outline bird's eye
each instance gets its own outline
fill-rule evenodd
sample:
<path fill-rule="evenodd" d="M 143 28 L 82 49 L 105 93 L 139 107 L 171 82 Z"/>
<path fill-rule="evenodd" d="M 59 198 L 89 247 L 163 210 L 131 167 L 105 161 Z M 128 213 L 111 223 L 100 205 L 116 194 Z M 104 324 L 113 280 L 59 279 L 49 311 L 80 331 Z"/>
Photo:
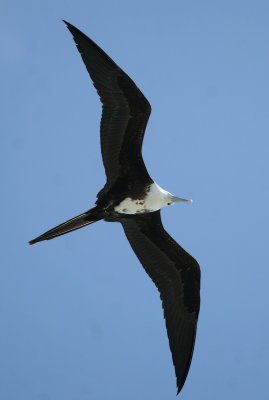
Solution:
<path fill-rule="evenodd" d="M 171 205 L 171 203 L 167 203 L 167 205 Z"/>

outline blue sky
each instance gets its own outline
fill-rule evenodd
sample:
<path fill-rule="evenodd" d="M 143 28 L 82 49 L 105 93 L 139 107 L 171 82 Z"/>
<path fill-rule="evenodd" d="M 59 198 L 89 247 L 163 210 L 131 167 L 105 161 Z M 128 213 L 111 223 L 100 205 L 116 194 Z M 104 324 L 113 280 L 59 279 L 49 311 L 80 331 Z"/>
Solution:
<path fill-rule="evenodd" d="M 0 398 L 5 400 L 174 399 L 176 391 L 175 380 L 158 293 L 133 254 L 119 224 L 100 223 L 57 239 L 30 247 L 26 242 L 48 229 L 91 207 L 105 180 L 99 146 L 100 103 L 71 37 L 61 20 L 65 19 L 77 26 L 97 42 L 134 80 L 151 102 L 153 110 L 146 134 L 143 153 L 149 172 L 159 184 L 176 195 L 193 198 L 193 205 L 177 205 L 162 212 L 164 225 L 177 241 L 199 260 L 202 271 L 202 301 L 197 340 L 192 366 L 180 399 L 266 399 L 269 394 L 267 381 L 269 364 L 268 330 L 269 280 L 268 232 L 269 62 L 268 33 L 269 5 L 267 1 L 152 1 L 23 1 L 2 0 L 0 22 L 1 100 L 1 236 L 0 301 Z"/>

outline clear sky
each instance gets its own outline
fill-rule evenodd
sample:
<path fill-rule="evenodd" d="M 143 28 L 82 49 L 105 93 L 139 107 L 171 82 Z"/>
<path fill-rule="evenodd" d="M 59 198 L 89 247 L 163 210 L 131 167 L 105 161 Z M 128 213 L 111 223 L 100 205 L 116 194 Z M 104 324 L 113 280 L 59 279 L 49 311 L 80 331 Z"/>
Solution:
<path fill-rule="evenodd" d="M 268 175 L 269 129 L 269 4 L 267 0 L 185 1 L 136 0 L 60 1 L 2 0 L 0 17 L 1 111 L 1 180 L 0 355 L 0 398 L 4 400 L 100 400 L 175 399 L 176 383 L 158 293 L 131 250 L 120 225 L 101 222 L 63 237 L 29 247 L 27 241 L 92 206 L 97 192 L 105 182 L 99 146 L 100 103 L 70 34 L 60 19 L 66 19 L 90 36 L 130 75 L 151 102 L 153 110 L 146 134 L 143 153 L 149 172 L 159 184 L 176 195 L 193 198 L 193 205 L 179 204 L 162 212 L 164 225 L 174 238 L 200 262 L 202 273 L 202 300 L 197 340 L 191 369 L 180 399 L 216 400 L 231 399 L 269 399 L 268 379 L 269 361 L 268 333 L 269 329 Z"/>

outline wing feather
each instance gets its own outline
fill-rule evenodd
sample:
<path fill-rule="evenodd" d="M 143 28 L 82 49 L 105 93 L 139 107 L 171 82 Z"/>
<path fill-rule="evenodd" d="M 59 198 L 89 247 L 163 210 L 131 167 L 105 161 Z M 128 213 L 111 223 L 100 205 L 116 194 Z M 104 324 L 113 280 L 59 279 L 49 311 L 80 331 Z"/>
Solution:
<path fill-rule="evenodd" d="M 144 268 L 155 284 L 159 291 L 162 302 L 171 352 L 176 374 L 177 380 L 178 393 L 182 389 L 188 373 L 191 362 L 195 340 L 200 303 L 200 270 L 199 265 L 196 260 L 185 251 L 182 247 L 178 245 L 164 229 L 161 220 L 160 211 L 157 212 L 124 217 L 120 220 L 130 244 Z"/>
<path fill-rule="evenodd" d="M 122 174 L 128 174 L 129 171 L 136 171 L 146 179 L 151 181 L 143 161 L 141 153 L 142 142 L 148 119 L 151 111 L 151 107 L 148 101 L 132 80 L 98 45 L 79 30 L 68 22 L 64 21 L 72 35 L 89 74 L 98 93 L 103 106 L 100 130 L 101 140 L 101 151 L 107 179 L 106 189 L 109 189 Z"/>

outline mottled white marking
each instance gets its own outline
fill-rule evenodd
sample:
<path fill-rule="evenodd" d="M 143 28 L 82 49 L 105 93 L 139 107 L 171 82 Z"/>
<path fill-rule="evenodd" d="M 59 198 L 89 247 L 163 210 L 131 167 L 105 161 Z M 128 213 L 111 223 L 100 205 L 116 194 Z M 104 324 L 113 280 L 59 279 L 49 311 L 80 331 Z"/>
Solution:
<path fill-rule="evenodd" d="M 180 198 L 176 198 L 170 193 L 161 188 L 157 183 L 152 183 L 149 187 L 147 194 L 143 200 L 137 199 L 132 199 L 129 197 L 122 201 L 119 205 L 115 207 L 115 211 L 120 213 L 129 214 L 143 213 L 156 211 L 163 207 L 167 206 L 176 202 Z"/>

